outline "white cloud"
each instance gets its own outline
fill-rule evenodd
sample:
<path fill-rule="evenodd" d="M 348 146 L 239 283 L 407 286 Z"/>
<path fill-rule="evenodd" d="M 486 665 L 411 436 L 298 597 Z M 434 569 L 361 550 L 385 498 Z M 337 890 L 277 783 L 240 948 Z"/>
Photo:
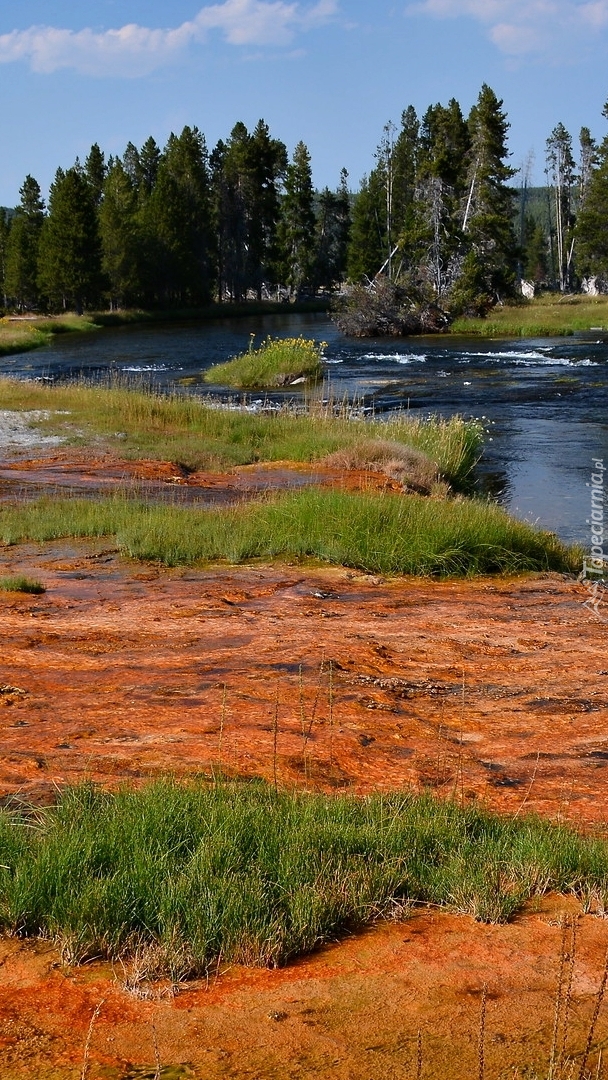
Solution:
<path fill-rule="evenodd" d="M 298 33 L 323 25 L 338 12 L 338 0 L 320 0 L 312 6 L 304 7 L 301 3 L 282 0 L 224 0 L 225 2 L 203 7 L 194 18 L 175 28 L 153 29 L 133 24 L 116 29 L 98 31 L 88 28 L 78 31 L 45 26 L 36 26 L 0 35 L 0 63 L 20 61 L 29 63 L 32 70 L 41 73 L 50 73 L 62 68 L 72 68 L 82 73 L 96 76 L 115 75 L 136 77 L 148 73 L 179 58 L 189 45 L 204 42 L 211 31 L 218 31 L 229 44 L 239 46 L 288 46 Z"/>
<path fill-rule="evenodd" d="M 590 0 L 586 3 L 575 0 L 420 0 L 406 7 L 407 14 L 421 14 L 440 19 L 467 16 L 473 18 L 487 28 L 488 35 L 502 52 L 514 56 L 536 53 L 550 53 L 556 57 L 573 48 L 592 41 L 594 33 L 608 26 L 608 0 Z"/>

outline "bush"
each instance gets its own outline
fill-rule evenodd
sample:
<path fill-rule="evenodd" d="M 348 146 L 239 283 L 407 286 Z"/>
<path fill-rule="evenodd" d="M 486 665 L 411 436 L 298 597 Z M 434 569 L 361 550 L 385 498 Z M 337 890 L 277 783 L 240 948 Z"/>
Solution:
<path fill-rule="evenodd" d="M 378 278 L 368 287 L 356 285 L 349 289 L 336 314 L 336 322 L 340 330 L 347 335 L 357 337 L 406 336 L 411 334 L 444 332 L 449 326 L 449 316 L 437 304 L 423 297 L 417 289 L 392 282 L 384 278 Z"/>

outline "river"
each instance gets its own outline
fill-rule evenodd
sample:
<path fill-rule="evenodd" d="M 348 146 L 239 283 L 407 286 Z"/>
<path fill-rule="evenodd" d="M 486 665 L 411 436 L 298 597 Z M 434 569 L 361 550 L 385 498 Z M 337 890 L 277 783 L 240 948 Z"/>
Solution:
<path fill-rule="evenodd" d="M 378 415 L 408 407 L 414 416 L 433 414 L 483 418 L 489 431 L 478 477 L 480 487 L 516 515 L 558 533 L 565 541 L 587 544 L 592 458 L 608 458 L 608 329 L 565 338 L 488 340 L 452 338 L 358 340 L 343 337 L 327 317 L 310 314 L 217 320 L 209 323 L 136 326 L 83 335 L 74 334 L 58 337 L 52 346 L 30 353 L 0 358 L 0 373 L 29 378 L 61 379 L 81 376 L 98 378 L 112 371 L 165 388 L 175 387 L 190 393 L 227 395 L 228 391 L 201 383 L 201 371 L 246 349 L 253 333 L 258 343 L 266 336 L 309 336 L 327 342 L 326 359 L 328 390 L 336 400 L 360 400 Z M 298 396 L 290 389 L 269 395 L 274 401 Z"/>

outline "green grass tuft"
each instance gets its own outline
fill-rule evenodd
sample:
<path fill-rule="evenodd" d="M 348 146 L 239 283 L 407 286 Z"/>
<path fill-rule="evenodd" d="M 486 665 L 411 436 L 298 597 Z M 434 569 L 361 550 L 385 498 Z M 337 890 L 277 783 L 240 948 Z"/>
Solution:
<path fill-rule="evenodd" d="M 0 590 L 10 592 L 20 592 L 34 594 L 41 594 L 46 591 L 45 587 L 42 583 L 24 576 L 16 576 L 12 577 L 6 577 L 0 578 Z"/>
<path fill-rule="evenodd" d="M 269 338 L 258 348 L 254 350 L 252 334 L 249 351 L 227 362 L 215 365 L 203 374 L 206 382 L 228 386 L 239 389 L 269 388 L 293 384 L 297 380 L 313 383 L 320 381 L 323 373 L 321 360 L 324 344 L 300 337 L 296 338 Z"/>
<path fill-rule="evenodd" d="M 312 488 L 222 509 L 200 510 L 175 506 L 143 504 L 123 496 L 100 500 L 44 499 L 22 506 L 0 508 L 0 538 L 9 545 L 27 540 L 44 541 L 65 537 L 109 537 L 128 556 L 175 566 L 222 560 L 237 564 L 254 559 L 310 558 L 380 573 L 444 576 L 543 570 L 578 571 L 581 553 L 564 545 L 557 537 L 512 518 L 493 504 L 464 499 L 440 501 L 415 495 L 353 494 Z"/>
<path fill-rule="evenodd" d="M 174 979 L 206 973 L 217 961 L 275 966 L 386 913 L 407 913 L 408 903 L 431 903 L 487 921 L 506 921 L 532 896 L 552 891 L 569 892 L 605 904 L 608 897 L 608 847 L 604 841 L 579 837 L 570 829 L 531 818 L 500 818 L 480 809 L 407 793 L 363 798 L 275 792 L 264 784 L 179 784 L 163 780 L 138 789 L 109 794 L 86 785 L 62 791 L 57 806 L 31 813 L 0 811 L 0 930 L 59 939 L 73 960 L 94 956 L 121 957 L 145 950 L 155 974 L 167 973 Z"/>

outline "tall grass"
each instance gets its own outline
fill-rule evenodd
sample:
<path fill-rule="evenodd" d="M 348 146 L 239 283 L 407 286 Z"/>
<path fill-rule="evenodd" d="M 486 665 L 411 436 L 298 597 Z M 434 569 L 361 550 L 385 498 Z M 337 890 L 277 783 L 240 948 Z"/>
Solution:
<path fill-rule="evenodd" d="M 580 563 L 579 553 L 566 547 L 553 535 L 511 518 L 494 505 L 471 500 L 437 501 L 414 495 L 406 496 L 349 493 L 310 489 L 219 510 L 197 510 L 168 505 L 148 505 L 122 497 L 94 501 L 71 499 L 44 499 L 19 507 L 0 508 L 0 538 L 10 544 L 28 540 L 45 541 L 62 537 L 111 536 L 122 552 L 132 557 L 175 565 L 222 560 L 236 563 L 253 559 L 308 557 L 374 572 L 397 574 L 451 575 L 548 569 L 576 571 Z"/>
<path fill-rule="evenodd" d="M 228 361 L 214 366 L 204 373 L 204 380 L 209 383 L 215 383 L 239 389 L 254 388 L 265 388 L 288 385 L 298 380 L 313 383 L 321 380 L 323 372 L 321 360 L 324 344 L 300 337 L 296 338 L 268 338 L 257 348 L 253 348 L 253 335 L 250 340 L 250 346 L 247 352 Z"/>
<path fill-rule="evenodd" d="M 38 581 L 29 578 L 25 576 L 13 576 L 11 577 L 4 577 L 0 578 L 0 591 L 13 592 L 19 592 L 33 594 L 41 594 L 45 592 L 45 586 Z"/>
<path fill-rule="evenodd" d="M 412 902 L 434 903 L 488 921 L 506 921 L 529 897 L 552 890 L 595 895 L 602 904 L 608 895 L 608 848 L 605 843 L 535 819 L 502 819 L 478 809 L 411 794 L 367 798 L 314 796 L 276 791 L 262 784 L 176 784 L 165 779 L 140 789 L 108 794 L 87 785 L 63 791 L 56 806 L 34 812 L 3 810 L 0 814 L 0 929 L 27 935 L 47 935 L 61 940 L 73 958 L 116 956 L 154 946 L 154 973 L 167 972 L 174 978 L 203 973 L 219 960 L 276 966 L 344 932 Z"/>
<path fill-rule="evenodd" d="M 331 408 L 312 404 L 304 414 L 286 408 L 271 414 L 255 414 L 213 407 L 192 396 L 165 395 L 122 387 L 104 387 L 76 384 L 49 386 L 0 378 L 0 409 L 45 410 L 52 415 L 39 423 L 43 429 L 85 443 L 101 438 L 109 447 L 118 448 L 123 457 L 176 461 L 192 469 L 222 469 L 263 461 L 290 460 L 300 462 L 318 462 L 331 453 L 353 447 L 362 437 L 394 440 L 424 452 L 434 461 L 443 477 L 454 486 L 464 486 L 481 452 L 483 433 L 482 425 L 457 418 L 420 420 L 403 413 L 386 421 L 358 419 L 346 410 L 336 416 Z"/>

